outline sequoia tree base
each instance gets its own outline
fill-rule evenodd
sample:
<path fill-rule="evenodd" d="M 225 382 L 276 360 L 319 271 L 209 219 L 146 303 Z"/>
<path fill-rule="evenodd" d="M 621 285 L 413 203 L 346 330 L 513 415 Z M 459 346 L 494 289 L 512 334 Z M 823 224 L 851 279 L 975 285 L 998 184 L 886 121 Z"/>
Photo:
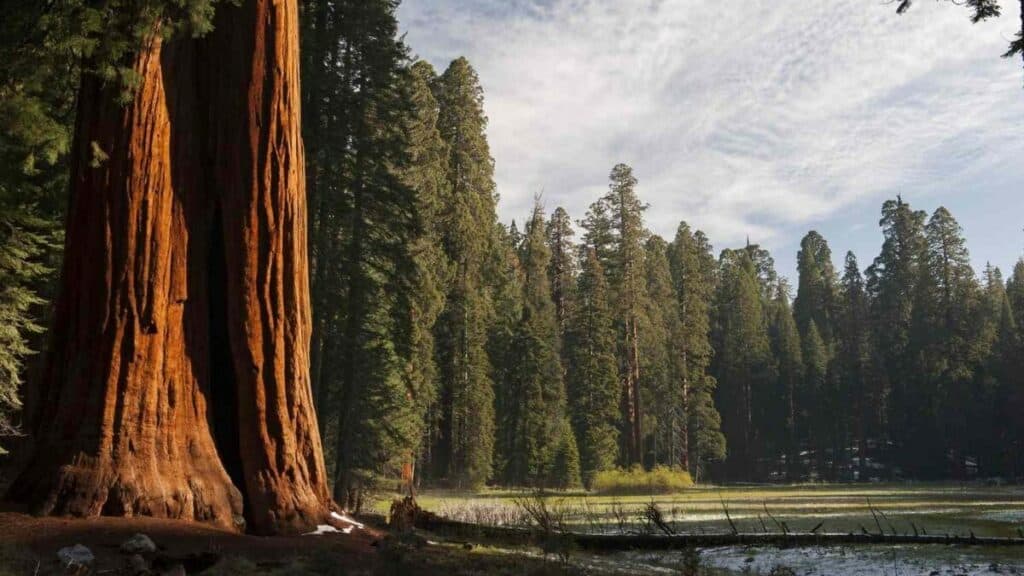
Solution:
<path fill-rule="evenodd" d="M 63 272 L 45 368 L 31 410 L 32 455 L 8 495 L 40 514 L 91 516 L 148 516 L 197 520 L 263 535 L 302 533 L 325 521 L 331 506 L 309 376 L 310 316 L 303 147 L 300 135 L 297 0 L 246 0 L 239 5 L 219 3 L 213 32 L 201 39 L 155 35 L 141 47 L 132 64 L 137 81 L 131 102 L 123 104 L 118 86 L 86 73 L 79 89 Z"/>

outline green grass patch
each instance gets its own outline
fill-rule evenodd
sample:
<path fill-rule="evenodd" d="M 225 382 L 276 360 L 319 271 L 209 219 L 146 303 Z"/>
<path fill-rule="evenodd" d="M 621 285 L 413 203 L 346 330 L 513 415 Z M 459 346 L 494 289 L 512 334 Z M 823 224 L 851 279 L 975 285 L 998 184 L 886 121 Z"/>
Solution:
<path fill-rule="evenodd" d="M 629 469 L 620 469 L 598 472 L 594 478 L 592 488 L 596 493 L 604 495 L 670 494 L 678 493 L 693 487 L 694 483 L 689 473 L 685 471 L 662 466 L 656 467 L 648 471 L 639 466 L 635 466 Z"/>

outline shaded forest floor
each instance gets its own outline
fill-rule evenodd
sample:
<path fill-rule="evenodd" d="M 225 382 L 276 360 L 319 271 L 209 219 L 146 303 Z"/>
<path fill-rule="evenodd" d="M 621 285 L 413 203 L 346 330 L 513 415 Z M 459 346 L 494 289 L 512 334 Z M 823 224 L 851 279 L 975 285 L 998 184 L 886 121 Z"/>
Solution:
<path fill-rule="evenodd" d="M 12 512 L 0 512 L 0 576 L 11 576 L 55 574 L 134 576 L 135 572 L 128 566 L 128 557 L 119 550 L 119 545 L 137 533 L 147 534 L 158 546 L 153 574 L 182 575 L 173 568 L 178 564 L 189 567 L 183 573 L 216 576 L 270 575 L 275 576 L 326 575 L 434 575 L 453 576 L 483 574 L 536 575 L 581 573 L 577 570 L 536 557 L 458 543 L 421 546 L 401 543 L 382 532 L 369 527 L 350 533 L 267 538 L 236 534 L 198 523 L 147 518 L 115 518 L 79 519 L 44 517 L 40 518 Z M 58 559 L 57 550 L 80 543 L 92 551 L 96 559 L 89 571 L 65 570 Z"/>

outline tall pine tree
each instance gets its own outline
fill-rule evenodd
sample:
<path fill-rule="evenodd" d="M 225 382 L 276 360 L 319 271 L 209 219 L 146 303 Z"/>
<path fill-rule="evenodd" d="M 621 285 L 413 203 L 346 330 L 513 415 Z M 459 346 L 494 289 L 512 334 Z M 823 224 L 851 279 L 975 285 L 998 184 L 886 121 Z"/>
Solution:
<path fill-rule="evenodd" d="M 449 149 L 447 169 L 447 201 L 440 215 L 443 248 L 454 269 L 444 311 L 436 327 L 438 364 L 441 378 L 441 422 L 437 445 L 434 450 L 435 474 L 458 486 L 480 485 L 491 476 L 494 439 L 494 392 L 487 344 L 493 309 L 485 267 L 499 249 L 495 208 L 497 197 L 493 177 L 494 166 L 485 134 L 487 121 L 483 108 L 483 92 L 476 73 L 464 57 L 451 63 L 435 84 L 435 95 L 439 104 L 438 128 Z"/>
<path fill-rule="evenodd" d="M 568 440 L 565 410 L 566 403 L 560 355 L 561 345 L 556 307 L 552 299 L 548 272 L 551 262 L 551 254 L 546 241 L 544 215 L 539 200 L 527 225 L 525 239 L 520 250 L 523 272 L 522 312 L 513 335 L 513 370 L 501 395 L 506 397 L 500 417 L 503 438 L 509 442 L 502 446 L 503 480 L 511 485 L 561 485 L 579 483 L 579 478 L 553 478 L 555 458 L 561 453 L 565 462 L 578 460 L 578 456 L 572 456 L 567 453 L 576 449 L 576 442 Z"/>
<path fill-rule="evenodd" d="M 406 126 L 408 142 L 408 162 L 400 172 L 403 182 L 415 191 L 418 234 L 410 238 L 409 251 L 411 270 L 399 276 L 404 282 L 395 287 L 399 300 L 396 335 L 397 350 L 404 363 L 403 373 L 408 396 L 415 409 L 408 426 L 417 428 L 420 440 L 414 446 L 415 457 L 408 455 L 402 473 L 408 482 L 413 480 L 415 469 L 410 466 L 416 461 L 428 467 L 432 461 L 431 447 L 437 431 L 439 378 L 435 357 L 434 326 L 444 306 L 445 293 L 451 280 L 451 265 L 441 246 L 440 214 L 447 199 L 447 148 L 437 129 L 438 105 L 430 87 L 437 77 L 431 65 L 419 60 L 410 69 L 407 75 L 411 113 Z"/>
<path fill-rule="evenodd" d="M 716 265 L 709 242 L 702 231 L 693 232 L 686 223 L 681 222 L 669 251 L 669 257 L 677 312 L 679 316 L 680 333 L 673 337 L 671 352 L 679 361 L 681 394 L 685 408 L 685 425 L 678 438 L 683 466 L 689 469 L 695 479 L 699 479 L 711 463 L 721 461 L 725 456 L 725 439 L 721 432 L 721 418 L 714 403 L 716 381 L 709 373 L 713 352 L 710 340 L 711 306 L 715 291 Z"/>
<path fill-rule="evenodd" d="M 802 473 L 802 463 L 799 457 L 802 437 L 807 419 L 801 412 L 804 407 L 801 403 L 804 386 L 804 376 L 803 351 L 801 345 L 801 339 L 789 300 L 789 295 L 784 286 L 778 290 L 775 299 L 771 302 L 769 329 L 773 355 L 777 363 L 776 396 L 772 400 L 772 410 L 780 425 L 772 428 L 775 452 L 783 456 L 786 464 L 784 471 L 788 480 L 796 481 Z"/>
<path fill-rule="evenodd" d="M 642 441 L 641 370 L 639 354 L 640 325 L 646 296 L 646 278 L 644 270 L 644 242 L 648 234 L 643 225 L 643 213 L 646 208 L 638 199 L 635 189 L 637 182 L 630 167 L 620 163 L 612 169 L 608 193 L 592 206 L 583 224 L 586 231 L 586 242 L 594 248 L 606 271 L 613 296 L 613 309 L 617 324 L 619 371 L 622 390 L 621 408 L 622 412 L 621 456 L 623 464 L 630 465 L 641 462 Z"/>
<path fill-rule="evenodd" d="M 880 224 L 884 238 L 881 252 L 867 272 L 867 287 L 871 303 L 871 330 L 879 375 L 883 378 L 883 394 L 886 398 L 886 416 L 887 438 L 895 443 L 897 460 L 908 462 L 913 458 L 913 446 L 905 441 L 915 420 L 912 415 L 917 409 L 917 402 L 924 399 L 915 398 L 909 383 L 917 376 L 917 369 L 910 352 L 912 319 L 914 314 L 916 290 L 926 256 L 926 245 L 924 236 L 925 212 L 912 210 L 908 204 L 899 199 L 884 202 Z"/>
<path fill-rule="evenodd" d="M 762 299 L 762 285 L 758 277 L 758 271 L 749 249 L 737 250 L 724 250 L 720 258 L 720 282 L 716 297 L 716 319 L 714 337 L 716 353 L 713 364 L 713 372 L 719 384 L 717 402 L 723 418 L 723 431 L 731 451 L 725 463 L 727 477 L 731 480 L 750 480 L 758 475 L 758 459 L 761 454 L 761 440 L 759 433 L 761 400 L 771 393 L 773 370 L 770 346 Z"/>
<path fill-rule="evenodd" d="M 564 208 L 558 207 L 553 212 L 547 224 L 546 233 L 548 245 L 551 255 L 551 262 L 549 268 L 549 276 L 551 285 L 552 299 L 555 305 L 560 332 L 564 335 L 568 319 L 572 313 L 572 307 L 574 300 L 576 268 L 576 248 L 572 239 L 575 233 L 572 227 L 572 221 Z"/>
<path fill-rule="evenodd" d="M 1006 291 L 1012 313 L 1016 319 L 1024 319 L 1024 257 L 1016 262 L 1012 273 L 1010 277 L 1007 281 Z M 1018 328 L 1024 330 L 1020 325 L 1020 320 L 1018 320 Z M 1024 338 L 1024 331 L 1020 334 Z"/>
<path fill-rule="evenodd" d="M 612 469 L 618 458 L 620 413 L 619 408 L 620 390 L 617 365 L 615 324 L 611 309 L 608 284 L 600 261 L 594 248 L 586 246 L 577 283 L 578 301 L 572 312 L 566 342 L 566 355 L 568 362 L 568 402 L 570 418 L 579 449 L 583 481 L 589 486 L 597 472 Z"/>
<path fill-rule="evenodd" d="M 978 397 L 974 388 L 973 373 L 979 361 L 977 350 L 978 286 L 960 226 L 947 209 L 940 207 L 935 211 L 925 227 L 926 249 L 925 265 L 917 288 L 918 305 L 915 310 L 911 347 L 918 362 L 915 396 L 918 400 L 914 414 L 917 419 L 906 439 L 914 446 L 918 459 L 911 461 L 918 476 L 942 477 L 948 474 L 942 457 L 948 454 L 951 474 L 960 478 L 965 477 L 967 452 L 973 423 L 970 415 Z"/>
<path fill-rule="evenodd" d="M 869 305 L 864 279 L 860 271 L 856 256 L 848 251 L 845 261 L 844 273 L 841 282 L 841 293 L 836 335 L 837 339 L 836 362 L 843 383 L 842 388 L 847 391 L 850 402 L 847 408 L 851 413 L 852 435 L 856 442 L 858 475 L 859 480 L 866 481 L 869 476 L 868 462 L 869 438 L 880 438 L 883 419 L 879 416 L 883 411 L 882 391 L 877 384 L 878 379 L 872 376 L 871 353 L 871 338 L 869 322 Z"/>
<path fill-rule="evenodd" d="M 433 111 L 415 109 L 412 95 L 416 87 L 408 76 L 406 48 L 397 37 L 396 3 L 389 0 L 368 2 L 338 2 L 307 6 L 305 16 L 313 40 L 334 39 L 333 45 L 313 45 L 323 62 L 307 62 L 313 80 L 306 86 L 310 106 L 305 124 L 313 133 L 313 153 L 310 158 L 314 260 L 311 282 L 317 319 L 312 347 L 317 394 L 324 419 L 333 424 L 334 498 L 348 508 L 359 508 L 362 487 L 379 475 L 394 476 L 408 463 L 422 436 L 421 412 L 411 391 L 406 366 L 412 352 L 406 327 L 413 302 L 409 293 L 420 280 L 412 250 L 420 238 L 424 221 L 418 213 L 420 203 L 410 170 L 418 170 L 424 159 L 410 157 L 412 132 L 433 129 L 416 125 Z"/>
<path fill-rule="evenodd" d="M 795 318 L 801 334 L 805 360 L 816 364 L 805 366 L 805 374 L 811 380 L 805 381 L 804 409 L 813 412 L 803 429 L 809 434 L 805 439 L 818 456 L 819 476 L 831 478 L 837 462 L 846 452 L 837 445 L 846 444 L 843 438 L 848 406 L 840 399 L 839 380 L 833 362 L 835 351 L 835 322 L 838 293 L 831 251 L 826 240 L 817 231 L 811 231 L 802 239 L 797 258 L 799 279 L 797 295 L 793 305 Z M 818 344 L 810 335 L 812 323 L 817 332 L 816 338 L 820 340 L 821 359 L 816 357 Z M 815 354 L 808 358 L 808 346 L 815 347 Z M 823 373 L 819 375 L 817 364 L 820 360 L 823 364 Z M 833 464 L 826 470 L 821 467 L 828 459 Z M 830 451 L 831 459 L 826 456 Z"/>
<path fill-rule="evenodd" d="M 687 448 L 683 440 L 686 436 L 686 393 L 682 380 L 682 356 L 675 353 L 674 344 L 683 334 L 678 312 L 668 257 L 668 244 L 660 236 L 652 235 L 645 244 L 646 299 L 644 311 L 640 323 L 640 349 L 641 371 L 644 376 L 641 389 L 641 404 L 650 407 L 644 430 L 644 464 L 650 466 L 661 464 L 682 468 L 686 463 Z"/>

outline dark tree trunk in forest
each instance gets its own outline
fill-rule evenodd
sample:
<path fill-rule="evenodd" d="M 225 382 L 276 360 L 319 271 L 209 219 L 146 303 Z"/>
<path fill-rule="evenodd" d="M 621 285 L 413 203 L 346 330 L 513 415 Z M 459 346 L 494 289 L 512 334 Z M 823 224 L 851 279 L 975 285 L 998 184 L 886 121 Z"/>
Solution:
<path fill-rule="evenodd" d="M 626 356 L 624 370 L 622 397 L 622 416 L 625 429 L 623 434 L 624 448 L 623 452 L 626 466 L 643 463 L 643 454 L 642 417 L 640 405 L 640 380 L 639 351 L 637 321 L 632 317 L 626 321 L 626 336 L 625 340 Z"/>
<path fill-rule="evenodd" d="M 63 278 L 38 412 L 33 420 L 34 454 L 10 493 L 42 514 L 151 516 L 203 520 L 238 529 L 244 519 L 249 530 L 260 534 L 297 533 L 323 520 L 330 502 L 310 389 L 308 358 L 310 322 L 303 157 L 299 119 L 297 1 L 248 0 L 240 7 L 221 7 L 214 32 L 202 40 L 150 41 L 133 65 L 141 80 L 130 105 L 117 103 L 118 88 L 87 74 L 80 89 Z"/>
<path fill-rule="evenodd" d="M 687 424 L 688 418 L 690 411 L 690 381 L 689 376 L 684 376 L 681 393 L 682 398 L 681 407 L 681 424 L 677 426 L 679 433 L 678 448 L 680 452 L 676 463 L 683 471 L 690 470 L 690 458 L 689 460 L 690 447 L 689 428 Z M 683 358 L 684 364 L 686 360 L 686 354 L 684 351 Z"/>
<path fill-rule="evenodd" d="M 311 251 L 310 258 L 311 294 L 313 313 L 310 353 L 311 369 L 311 383 L 316 409 L 323 411 L 327 394 L 324 378 L 324 354 L 329 348 L 328 324 L 331 307 L 326 305 L 325 289 L 328 264 L 326 239 L 329 235 L 319 232 L 321 226 L 328 226 L 319 221 L 324 212 L 323 205 L 326 195 L 320 188 L 321 178 L 320 142 L 324 139 L 324 120 L 321 116 L 323 76 L 324 62 L 330 59 L 334 51 L 328 40 L 328 2 L 305 2 L 303 9 L 311 12 L 305 15 L 311 22 L 315 33 L 304 39 L 303 55 L 304 61 L 303 77 L 309 89 L 305 91 L 303 131 L 307 138 L 306 156 L 310 160 L 307 164 L 306 183 L 308 206 L 308 220 L 307 245 Z M 324 419 L 320 419 L 320 434 L 324 434 Z"/>
<path fill-rule="evenodd" d="M 636 317 L 632 317 L 631 361 L 632 377 L 632 423 L 633 445 L 636 450 L 631 463 L 644 463 L 643 445 L 642 422 L 640 379 L 639 337 Z"/>

